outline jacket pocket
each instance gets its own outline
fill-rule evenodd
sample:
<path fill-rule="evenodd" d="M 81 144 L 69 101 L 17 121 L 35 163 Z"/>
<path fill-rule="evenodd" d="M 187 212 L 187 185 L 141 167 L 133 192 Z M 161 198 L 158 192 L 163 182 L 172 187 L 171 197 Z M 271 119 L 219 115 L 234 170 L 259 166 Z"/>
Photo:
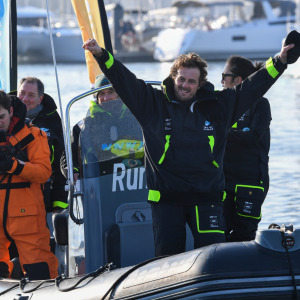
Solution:
<path fill-rule="evenodd" d="M 10 207 L 9 210 L 7 224 L 7 228 L 10 235 L 23 235 L 30 234 L 38 232 L 38 211 L 37 207 L 32 205 L 33 206 L 25 206 L 19 207 L 21 206 Z"/>
<path fill-rule="evenodd" d="M 264 199 L 264 188 L 259 186 L 240 185 L 236 185 L 235 192 L 235 200 L 234 198 L 235 204 L 236 212 L 239 216 L 257 219 L 261 219 L 261 207 L 263 203 Z"/>
<path fill-rule="evenodd" d="M 195 205 L 197 227 L 198 233 L 221 233 L 223 234 L 225 229 L 226 229 L 224 216 L 222 207 L 218 205 L 197 205 L 196 207 Z"/>

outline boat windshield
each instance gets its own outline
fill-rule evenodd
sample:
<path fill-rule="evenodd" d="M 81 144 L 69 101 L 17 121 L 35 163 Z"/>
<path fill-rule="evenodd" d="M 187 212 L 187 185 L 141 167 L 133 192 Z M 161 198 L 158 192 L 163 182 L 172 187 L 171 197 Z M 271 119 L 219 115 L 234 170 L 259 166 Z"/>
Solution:
<path fill-rule="evenodd" d="M 89 107 L 82 109 L 83 100 L 75 104 L 72 110 L 70 119 L 75 126 L 80 131 L 78 143 L 73 143 L 72 147 L 73 161 L 76 161 L 78 157 L 79 169 L 83 171 L 82 177 L 89 177 L 102 176 L 114 173 L 114 167 L 116 163 L 121 163 L 128 169 L 139 167 L 144 165 L 144 149 L 142 133 L 139 123 L 124 104 L 120 98 L 98 104 L 93 96 L 89 96 L 91 101 L 84 100 L 85 104 L 89 101 Z M 86 109 L 85 116 L 79 114 Z M 77 119 L 79 115 L 81 119 Z M 76 135 L 72 140 L 76 139 Z"/>
<path fill-rule="evenodd" d="M 79 177 L 75 184 L 74 200 L 73 213 L 79 221 L 84 215 L 84 226 L 79 226 L 70 221 L 69 240 L 69 275 L 75 275 L 94 270 L 105 263 L 111 261 L 110 252 L 105 251 L 107 236 L 111 229 L 118 221 L 118 217 L 128 213 L 127 208 L 124 214 L 122 207 L 127 207 L 140 203 L 138 207 L 133 210 L 134 215 L 136 210 L 143 213 L 140 219 L 148 220 L 148 209 L 145 202 L 148 191 L 146 187 L 144 164 L 144 147 L 142 133 L 139 123 L 120 99 L 110 100 L 100 104 L 96 102 L 94 95 L 89 91 L 84 98 L 73 102 L 69 111 L 69 126 L 68 133 L 72 132 L 72 155 L 73 167 L 79 171 Z M 98 235 L 93 234 L 96 227 Z M 134 216 L 130 220 L 138 219 Z"/>

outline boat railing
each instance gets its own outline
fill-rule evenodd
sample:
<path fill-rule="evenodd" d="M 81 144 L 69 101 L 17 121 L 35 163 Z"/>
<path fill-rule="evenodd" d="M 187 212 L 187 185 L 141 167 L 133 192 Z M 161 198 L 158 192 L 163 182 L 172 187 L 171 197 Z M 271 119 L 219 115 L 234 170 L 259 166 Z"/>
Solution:
<path fill-rule="evenodd" d="M 66 145 L 67 147 L 66 152 L 66 156 L 68 168 L 68 176 L 69 202 L 70 200 L 69 206 L 69 210 L 70 218 L 77 224 L 83 224 L 83 219 L 77 218 L 74 214 L 73 208 L 74 206 L 74 200 L 77 196 L 81 195 L 81 189 L 75 188 L 73 173 L 73 160 L 71 146 L 71 131 L 72 133 L 70 122 L 70 111 L 72 106 L 78 101 L 88 96 L 94 95 L 100 91 L 111 87 L 111 84 L 89 90 L 77 96 L 70 100 L 66 107 L 65 115 L 66 129 Z M 162 85 L 160 81 L 144 81 L 148 84 L 156 86 Z"/>

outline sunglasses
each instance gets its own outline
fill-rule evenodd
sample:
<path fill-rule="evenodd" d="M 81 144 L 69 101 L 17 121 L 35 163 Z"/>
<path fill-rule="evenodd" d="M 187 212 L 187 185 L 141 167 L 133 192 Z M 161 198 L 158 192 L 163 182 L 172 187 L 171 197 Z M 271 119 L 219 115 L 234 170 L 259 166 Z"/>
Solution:
<path fill-rule="evenodd" d="M 222 73 L 222 81 L 224 81 L 226 77 L 235 77 L 238 75 L 234 74 Z"/>

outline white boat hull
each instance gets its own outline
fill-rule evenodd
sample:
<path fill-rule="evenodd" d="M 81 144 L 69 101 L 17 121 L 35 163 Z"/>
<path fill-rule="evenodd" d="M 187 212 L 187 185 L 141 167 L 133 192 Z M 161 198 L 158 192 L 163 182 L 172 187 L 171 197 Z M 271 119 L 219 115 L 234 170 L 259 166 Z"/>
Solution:
<path fill-rule="evenodd" d="M 223 60 L 234 54 L 244 56 L 251 59 L 263 59 L 272 56 L 280 50 L 282 40 L 287 34 L 287 30 L 286 25 L 282 24 L 273 25 L 269 25 L 264 21 L 257 21 L 247 25 L 218 29 L 219 30 L 206 31 L 194 29 L 167 29 L 160 32 L 157 41 L 154 54 L 154 59 L 161 61 L 167 61 L 174 60 L 178 55 L 191 52 L 195 52 L 199 54 L 204 58 L 210 60 Z"/>
<path fill-rule="evenodd" d="M 17 48 L 18 60 L 21 62 L 53 62 L 50 38 L 48 29 L 36 27 L 24 27 L 20 26 L 18 29 L 18 43 Z M 84 52 L 82 48 L 82 37 L 79 29 L 74 28 L 65 28 L 61 29 L 53 29 L 53 39 L 56 61 L 64 63 L 84 63 L 85 59 Z"/>

